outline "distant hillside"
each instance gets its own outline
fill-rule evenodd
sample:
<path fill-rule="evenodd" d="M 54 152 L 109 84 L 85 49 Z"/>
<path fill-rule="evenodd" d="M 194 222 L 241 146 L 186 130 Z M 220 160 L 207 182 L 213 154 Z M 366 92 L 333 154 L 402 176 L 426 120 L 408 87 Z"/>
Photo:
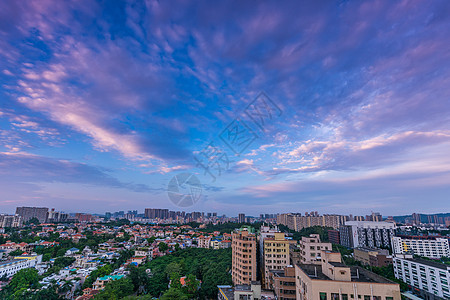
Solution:
<path fill-rule="evenodd" d="M 437 214 L 420 214 L 421 216 L 421 222 L 424 223 L 428 223 L 428 216 L 432 216 L 436 215 L 439 217 L 445 218 L 446 217 L 450 217 L 450 213 L 441 213 Z M 393 219 L 397 222 L 404 223 L 406 218 L 410 218 L 413 216 L 411 215 L 405 215 L 403 216 L 394 216 Z"/>

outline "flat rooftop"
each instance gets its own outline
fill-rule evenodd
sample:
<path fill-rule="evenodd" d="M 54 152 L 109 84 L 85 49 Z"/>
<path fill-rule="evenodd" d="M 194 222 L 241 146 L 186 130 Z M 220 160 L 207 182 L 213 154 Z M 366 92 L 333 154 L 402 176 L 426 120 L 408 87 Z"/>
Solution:
<path fill-rule="evenodd" d="M 0 267 L 2 267 L 13 264 L 17 263 L 21 261 L 26 261 L 26 259 L 12 259 L 14 260 L 1 261 L 0 263 Z"/>
<path fill-rule="evenodd" d="M 230 286 L 218 286 L 218 288 L 226 297 L 226 298 L 230 299 L 234 299 L 234 288 Z"/>
<path fill-rule="evenodd" d="M 426 265 L 440 269 L 445 270 L 447 270 L 447 268 L 450 268 L 450 265 L 445 264 L 437 262 L 430 260 L 423 259 L 417 258 L 406 258 L 405 260 L 416 263 Z"/>
<path fill-rule="evenodd" d="M 347 266 L 343 264 L 339 263 L 330 263 L 333 264 L 339 264 L 350 269 L 351 275 L 351 282 L 367 282 L 378 283 L 395 284 L 395 283 L 385 278 L 358 266 Z M 312 264 L 297 264 L 303 271 L 303 272 L 307 274 L 309 278 L 313 279 L 322 280 L 328 280 L 333 281 L 329 277 L 322 273 L 321 266 Z"/>

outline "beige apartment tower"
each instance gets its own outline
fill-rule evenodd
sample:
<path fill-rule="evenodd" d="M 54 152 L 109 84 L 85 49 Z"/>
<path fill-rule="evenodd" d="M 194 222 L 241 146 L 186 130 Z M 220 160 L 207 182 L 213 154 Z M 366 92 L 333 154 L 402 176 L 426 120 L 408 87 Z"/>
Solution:
<path fill-rule="evenodd" d="M 270 270 L 282 270 L 290 264 L 289 247 L 291 243 L 296 243 L 292 240 L 287 240 L 284 233 L 280 232 L 273 233 L 273 237 L 265 238 L 263 242 L 264 260 L 263 258 L 264 272 L 264 287 L 269 289 L 269 282 Z"/>
<path fill-rule="evenodd" d="M 257 275 L 257 242 L 255 234 L 251 228 L 247 228 L 243 229 L 238 229 L 232 233 L 232 280 L 235 285 L 250 285 L 252 281 L 256 281 Z"/>
<path fill-rule="evenodd" d="M 332 244 L 328 242 L 321 242 L 320 235 L 318 234 L 310 234 L 310 237 L 303 237 L 299 242 L 301 261 L 302 264 L 321 264 L 321 250 L 329 251 L 333 250 L 332 249 Z"/>

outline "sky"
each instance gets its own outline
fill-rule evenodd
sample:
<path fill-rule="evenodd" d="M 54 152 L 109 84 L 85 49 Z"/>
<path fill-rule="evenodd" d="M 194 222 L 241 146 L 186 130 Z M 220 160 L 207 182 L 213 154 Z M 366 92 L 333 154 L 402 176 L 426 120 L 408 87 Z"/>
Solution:
<path fill-rule="evenodd" d="M 60 211 L 98 213 L 156 208 L 175 210 L 215 212 L 226 215 L 317 211 L 324 213 L 364 215 L 374 211 L 386 215 L 450 212 L 450 1 L 171 1 L 0 1 L 0 213 L 14 213 L 16 206 L 46 206 Z M 186 172 L 202 183 L 192 206 L 180 208 L 168 196 L 169 181 Z"/>

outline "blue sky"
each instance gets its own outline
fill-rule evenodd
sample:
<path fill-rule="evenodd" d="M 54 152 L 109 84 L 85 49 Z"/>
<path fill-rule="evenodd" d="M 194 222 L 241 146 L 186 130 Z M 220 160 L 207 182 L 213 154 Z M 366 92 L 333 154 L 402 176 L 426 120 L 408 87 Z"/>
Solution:
<path fill-rule="evenodd" d="M 427 213 L 448 212 L 450 207 L 450 3 L 446 1 L 247 1 L 141 1 L 137 2 L 41 1 L 1 1 L 0 13 L 0 212 L 12 213 L 16 206 L 46 206 L 69 212 L 101 212 L 156 207 L 180 210 L 167 197 L 167 184 L 174 175 L 186 172 L 195 174 L 203 184 L 203 198 L 186 211 L 214 211 L 231 215 L 241 212 L 256 215 L 261 213 L 318 211 L 322 213 L 366 214 L 376 210 L 385 215 L 398 215 L 417 211 Z M 239 156 L 229 151 L 220 139 L 220 133 L 239 116 L 258 136 Z M 258 130 L 244 114 L 246 108 L 263 90 L 281 111 Z M 214 181 L 194 161 L 211 142 L 227 153 L 230 163 Z"/>

